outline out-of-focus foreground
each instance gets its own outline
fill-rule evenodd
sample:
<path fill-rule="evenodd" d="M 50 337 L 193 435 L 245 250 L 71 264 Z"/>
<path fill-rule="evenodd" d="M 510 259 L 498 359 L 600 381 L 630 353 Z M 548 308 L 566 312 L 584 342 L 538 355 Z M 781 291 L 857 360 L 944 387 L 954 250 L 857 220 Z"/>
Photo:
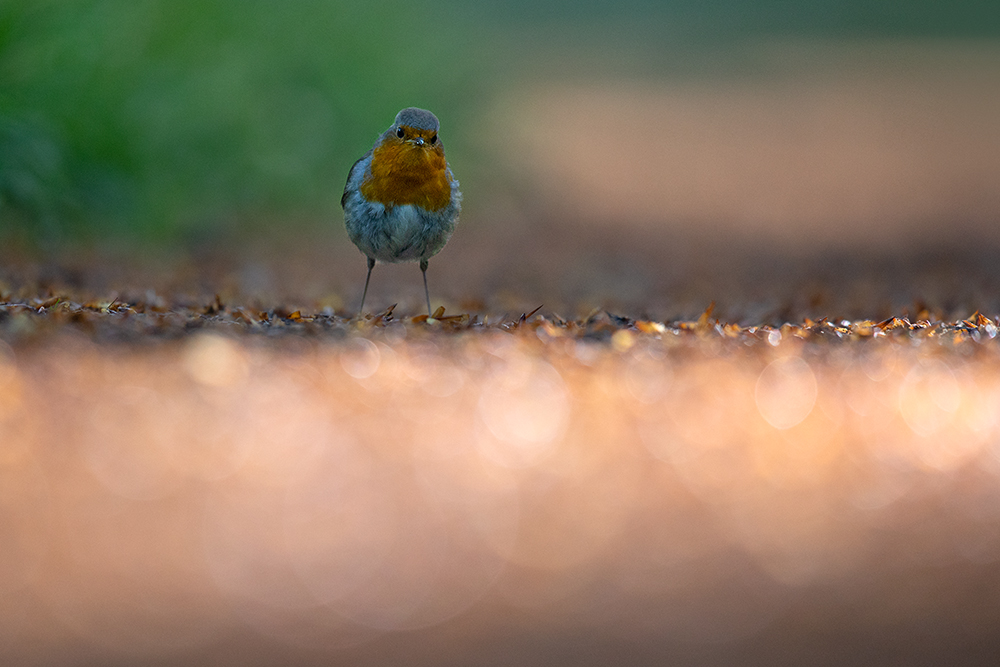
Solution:
<path fill-rule="evenodd" d="M 707 314 L 692 322 L 631 321 L 598 314 L 577 323 L 537 317 L 485 324 L 463 317 L 426 322 L 381 317 L 357 324 L 328 315 L 258 313 L 215 305 L 186 318 L 161 306 L 27 304 L 6 309 L 5 336 L 21 336 L 15 348 L 0 343 L 0 557 L 0 652 L 9 664 L 283 664 L 536 665 L 661 664 L 665 659 L 716 664 L 909 664 L 913 660 L 989 664 L 1000 614 L 1000 362 L 995 319 L 979 316 L 962 322 L 812 322 L 775 328 L 718 324 Z M 94 344 L 110 327 L 196 333 L 136 346 Z M 62 326 L 36 328 L 47 317 Z"/>

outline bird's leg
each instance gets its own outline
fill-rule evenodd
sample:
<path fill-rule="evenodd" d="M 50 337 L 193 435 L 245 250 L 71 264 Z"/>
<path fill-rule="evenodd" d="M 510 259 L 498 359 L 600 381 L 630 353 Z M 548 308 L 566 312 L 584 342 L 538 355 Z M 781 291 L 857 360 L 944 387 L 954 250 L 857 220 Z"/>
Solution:
<path fill-rule="evenodd" d="M 423 280 L 425 289 L 425 294 L 427 305 L 428 313 L 428 317 L 432 317 L 432 314 L 427 283 L 426 271 L 428 267 L 428 262 L 425 258 L 420 261 L 420 268 L 422 272 L 423 276 Z"/>
<path fill-rule="evenodd" d="M 370 279 L 373 267 L 375 266 L 375 259 L 368 257 L 367 260 L 367 275 L 362 298 L 358 313 L 358 318 L 363 317 L 363 308 L 365 301 Z"/>

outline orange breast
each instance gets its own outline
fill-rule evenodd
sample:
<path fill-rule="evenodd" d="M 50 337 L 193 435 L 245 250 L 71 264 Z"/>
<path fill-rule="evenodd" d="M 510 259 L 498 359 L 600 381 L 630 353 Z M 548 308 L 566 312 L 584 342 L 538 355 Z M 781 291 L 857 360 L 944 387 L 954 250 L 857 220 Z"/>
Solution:
<path fill-rule="evenodd" d="M 361 184 L 361 193 L 367 200 L 381 203 L 387 206 L 412 204 L 429 211 L 437 211 L 447 207 L 451 196 L 451 187 L 447 174 L 444 154 L 440 146 L 419 146 L 389 138 L 373 151 L 370 177 Z"/>

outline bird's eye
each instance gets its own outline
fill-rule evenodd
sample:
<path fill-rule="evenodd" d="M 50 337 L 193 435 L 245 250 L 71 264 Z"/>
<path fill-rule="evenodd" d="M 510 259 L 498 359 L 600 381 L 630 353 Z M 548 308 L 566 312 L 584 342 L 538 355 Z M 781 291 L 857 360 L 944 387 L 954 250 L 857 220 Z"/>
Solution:
<path fill-rule="evenodd" d="M 400 138 L 404 138 L 404 131 L 402 127 L 398 127 L 396 131 L 396 136 Z"/>
<path fill-rule="evenodd" d="M 435 144 L 437 140 L 437 135 L 435 134 L 431 136 L 429 141 L 431 145 Z"/>

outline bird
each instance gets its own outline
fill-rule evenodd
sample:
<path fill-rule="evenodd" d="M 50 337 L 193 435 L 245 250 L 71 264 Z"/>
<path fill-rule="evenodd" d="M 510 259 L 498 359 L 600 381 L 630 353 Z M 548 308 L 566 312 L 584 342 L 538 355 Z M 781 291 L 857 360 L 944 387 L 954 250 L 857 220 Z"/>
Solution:
<path fill-rule="evenodd" d="M 411 107 L 399 111 L 390 127 L 378 137 L 371 149 L 351 167 L 341 200 L 348 237 L 367 258 L 367 274 L 358 315 L 362 316 L 372 271 L 377 262 L 397 262 L 418 261 L 423 277 L 428 316 L 432 316 L 427 279 L 428 259 L 438 253 L 448 242 L 457 224 L 462 200 L 459 184 L 446 160 L 443 144 L 439 135 L 440 125 L 438 118 L 427 110 Z"/>

